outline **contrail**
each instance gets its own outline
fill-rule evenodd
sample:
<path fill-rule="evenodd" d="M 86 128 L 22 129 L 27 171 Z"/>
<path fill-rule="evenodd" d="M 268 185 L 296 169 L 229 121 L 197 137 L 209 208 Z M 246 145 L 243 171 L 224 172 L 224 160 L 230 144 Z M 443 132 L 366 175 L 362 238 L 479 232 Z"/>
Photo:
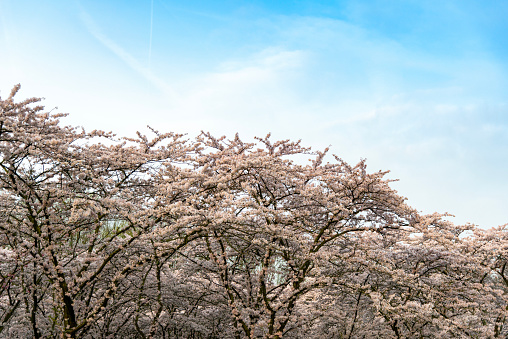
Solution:
<path fill-rule="evenodd" d="M 148 63 L 148 67 L 150 70 L 151 60 L 152 40 L 153 22 L 153 0 L 151 0 L 151 11 L 150 30 L 150 35 L 149 44 Z"/>
<path fill-rule="evenodd" d="M 100 29 L 84 9 L 80 5 L 80 17 L 86 28 L 91 34 L 95 38 L 127 64 L 130 68 L 138 73 L 153 84 L 163 93 L 170 98 L 175 98 L 176 96 L 172 87 L 167 84 L 161 79 L 152 73 L 146 65 L 141 63 L 124 49 L 108 37 L 102 33 Z"/>

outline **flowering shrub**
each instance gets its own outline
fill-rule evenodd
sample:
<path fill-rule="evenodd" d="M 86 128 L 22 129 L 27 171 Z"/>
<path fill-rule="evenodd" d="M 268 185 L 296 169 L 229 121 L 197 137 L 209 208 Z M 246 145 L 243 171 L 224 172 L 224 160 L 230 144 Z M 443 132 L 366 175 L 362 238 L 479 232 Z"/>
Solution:
<path fill-rule="evenodd" d="M 323 164 L 326 151 L 313 153 L 298 142 L 270 140 L 269 136 L 247 144 L 237 136 L 230 140 L 205 133 L 190 141 L 175 133 L 162 134 L 153 130 L 153 138 L 138 134 L 137 138 L 120 138 L 102 131 L 87 132 L 60 124 L 61 114 L 45 113 L 36 98 L 14 102 L 17 85 L 6 100 L 0 100 L 0 337 L 29 337 L 108 338 L 113 337 L 176 338 L 338 338 L 505 337 L 508 244 L 506 226 L 486 231 L 469 225 L 457 226 L 442 220 L 439 214 L 420 216 L 389 185 L 382 172 L 368 173 L 364 160 L 352 167 L 336 156 L 334 162 Z M 291 160 L 302 154 L 313 159 L 305 166 Z"/>

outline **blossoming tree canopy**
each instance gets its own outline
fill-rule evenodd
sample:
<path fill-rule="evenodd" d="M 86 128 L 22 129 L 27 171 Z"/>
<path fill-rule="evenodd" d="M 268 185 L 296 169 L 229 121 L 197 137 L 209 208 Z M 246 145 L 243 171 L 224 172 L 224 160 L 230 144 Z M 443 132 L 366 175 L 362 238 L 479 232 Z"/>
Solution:
<path fill-rule="evenodd" d="M 290 140 L 272 141 L 269 136 L 247 143 L 238 138 L 226 139 L 203 133 L 195 139 L 184 139 L 183 135 L 153 131 L 153 138 L 138 133 L 137 138 L 117 138 L 114 134 L 62 126 L 59 120 L 65 115 L 46 113 L 35 98 L 15 102 L 18 84 L 7 98 L 0 100 L 0 337 L 40 337 L 100 338 L 120 336 L 148 338 L 300 338 L 305 336 L 334 338 L 499 337 L 506 336 L 506 227 L 484 231 L 471 225 L 456 226 L 436 214 L 423 216 L 407 205 L 384 178 L 385 172 L 368 173 L 364 160 L 353 167 L 335 156 L 333 162 L 323 163 L 326 152 L 314 152 Z M 291 160 L 303 154 L 312 160 L 306 165 Z"/>

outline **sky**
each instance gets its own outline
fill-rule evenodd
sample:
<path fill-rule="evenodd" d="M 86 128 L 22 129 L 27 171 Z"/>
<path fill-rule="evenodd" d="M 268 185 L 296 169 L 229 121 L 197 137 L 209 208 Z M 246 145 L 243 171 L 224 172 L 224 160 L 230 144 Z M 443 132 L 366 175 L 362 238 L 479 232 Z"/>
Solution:
<path fill-rule="evenodd" d="M 45 108 L 70 114 L 62 123 L 115 132 L 120 136 L 132 136 L 137 131 L 147 132 L 147 124 L 162 132 L 188 133 L 191 138 L 202 130 L 231 137 L 237 132 L 246 140 L 271 133 L 274 139 L 301 139 L 303 144 L 318 151 L 330 146 L 332 152 L 352 164 L 367 158 L 368 171 L 389 170 L 388 179 L 399 179 L 391 186 L 408 199 L 409 204 L 424 213 L 451 213 L 456 224 L 472 223 L 488 229 L 508 222 L 508 38 L 508 1 L 457 0 L 437 1 L 348 0 L 344 1 L 304 0 L 273 1 L 137 0 L 0 0 L 0 96 L 6 98 L 14 84 L 22 83 L 18 98 L 44 97 Z"/>

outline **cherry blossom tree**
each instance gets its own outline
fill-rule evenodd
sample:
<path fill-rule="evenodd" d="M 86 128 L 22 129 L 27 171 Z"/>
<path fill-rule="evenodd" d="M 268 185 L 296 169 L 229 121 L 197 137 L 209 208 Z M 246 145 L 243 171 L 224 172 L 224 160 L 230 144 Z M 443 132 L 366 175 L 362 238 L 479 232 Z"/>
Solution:
<path fill-rule="evenodd" d="M 20 86 L 16 86 L 6 100 L 1 101 L 0 136 L 0 184 L 2 190 L 0 236 L 4 263 L 13 262 L 2 273 L 2 296 L 3 324 L 0 330 L 13 334 L 29 329 L 35 338 L 58 332 L 70 337 L 83 336 L 105 319 L 123 317 L 115 296 L 131 288 L 127 283 L 131 274 L 141 274 L 152 261 L 165 260 L 193 238 L 193 231 L 187 233 L 158 212 L 155 200 L 158 172 L 172 163 L 185 162 L 186 154 L 192 151 L 178 134 L 157 134 L 153 141 L 139 134 L 137 139 L 125 139 L 115 143 L 113 134 L 96 131 L 89 133 L 70 127 L 60 127 L 58 119 L 64 115 L 44 113 L 41 106 L 31 106 L 40 100 L 33 98 L 17 103 L 13 99 Z M 154 249 L 153 243 L 164 241 L 167 246 Z M 108 146 L 94 139 L 104 139 L 112 144 Z M 174 186 L 176 200 L 178 195 L 179 183 Z"/>
<path fill-rule="evenodd" d="M 46 113 L 36 97 L 19 102 L 14 100 L 19 84 L 6 99 L 0 99 L 0 337 L 29 337 L 108 338 L 117 337 L 164 338 L 339 338 L 506 337 L 508 277 L 507 262 L 508 237 L 505 226 L 485 231 L 472 225 L 459 226 L 445 220 L 446 215 L 421 215 L 391 188 L 384 172 L 369 173 L 363 160 L 353 167 L 336 156 L 302 147 L 299 141 L 272 141 L 269 135 L 247 144 L 237 135 L 234 139 L 217 138 L 206 132 L 191 141 L 178 134 L 151 131 L 151 138 L 139 133 L 136 138 L 119 138 L 112 134 L 60 125 L 63 114 Z M 311 160 L 306 164 L 301 162 L 302 156 Z"/>

